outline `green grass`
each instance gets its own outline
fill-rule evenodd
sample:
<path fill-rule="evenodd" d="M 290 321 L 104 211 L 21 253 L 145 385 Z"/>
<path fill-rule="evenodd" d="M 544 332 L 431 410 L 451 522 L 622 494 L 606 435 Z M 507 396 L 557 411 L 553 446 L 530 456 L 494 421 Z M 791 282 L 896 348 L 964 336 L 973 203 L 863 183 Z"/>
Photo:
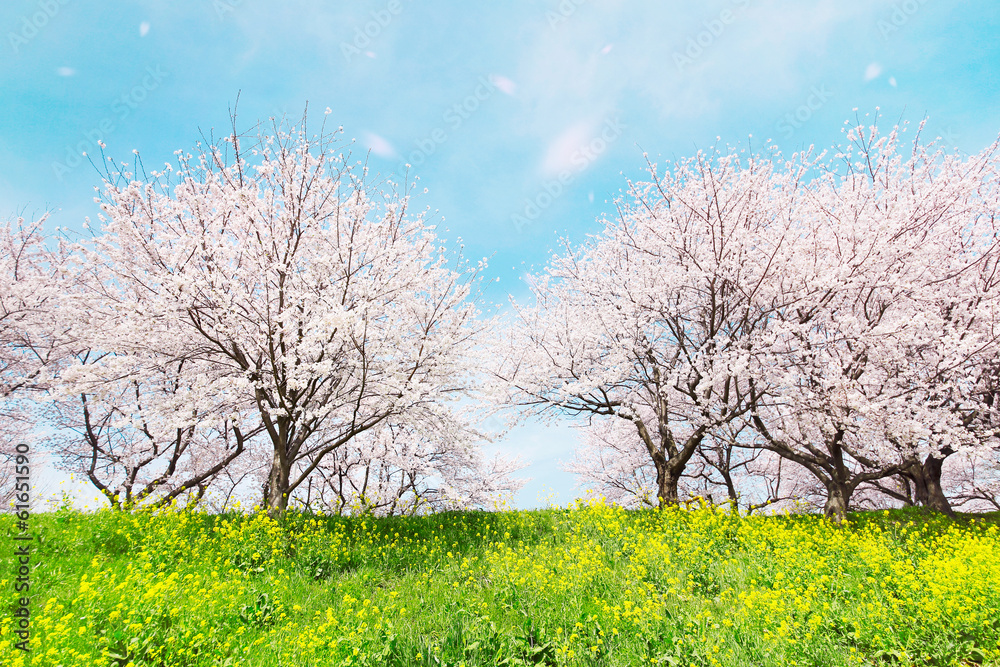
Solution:
<path fill-rule="evenodd" d="M 413 518 L 340 518 L 291 513 L 277 523 L 261 515 L 212 515 L 179 511 L 87 514 L 64 511 L 31 517 L 33 541 L 31 653 L 16 650 L 11 618 L 15 608 L 13 547 L 2 550 L 0 577 L 6 608 L 0 627 L 0 665 L 180 665 L 755 665 L 1000 665 L 1000 532 L 997 515 L 946 519 L 912 510 L 853 514 L 848 526 L 838 527 L 817 516 L 741 517 L 713 508 L 629 512 L 597 504 L 571 508 L 534 511 L 447 513 Z M 0 529 L 12 537 L 15 522 L 10 515 L 0 518 Z"/>

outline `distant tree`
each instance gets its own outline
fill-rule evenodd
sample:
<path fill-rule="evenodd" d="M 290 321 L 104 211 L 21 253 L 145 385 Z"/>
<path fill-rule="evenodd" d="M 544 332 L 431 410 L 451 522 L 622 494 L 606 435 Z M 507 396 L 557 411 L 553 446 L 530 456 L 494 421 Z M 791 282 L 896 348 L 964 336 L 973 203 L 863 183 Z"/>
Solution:
<path fill-rule="evenodd" d="M 689 462 L 678 484 L 680 497 L 699 497 L 713 503 L 730 502 L 742 511 L 751 513 L 769 508 L 778 509 L 795 506 L 812 507 L 820 494 L 816 482 L 803 468 L 743 439 L 743 428 L 738 421 L 712 432 Z M 630 508 L 657 507 L 655 469 L 645 448 L 631 424 L 623 420 L 603 418 L 583 428 L 583 440 L 574 457 L 564 468 L 578 476 L 579 486 L 595 495 L 601 495 L 608 502 Z"/>
<path fill-rule="evenodd" d="M 749 514 L 762 510 L 773 511 L 821 507 L 822 489 L 814 478 L 801 466 L 759 446 L 752 437 L 752 433 L 745 421 L 732 423 L 712 434 L 711 440 L 702 447 L 689 473 L 693 494 L 713 500 L 724 498 Z"/>
<path fill-rule="evenodd" d="M 38 416 L 34 401 L 49 385 L 49 381 L 66 353 L 71 340 L 58 310 L 57 303 L 61 294 L 70 287 L 69 257 L 66 244 L 48 242 L 43 229 L 46 216 L 35 221 L 8 220 L 0 224 L 0 459 L 4 464 L 0 470 L 0 505 L 6 509 L 13 492 L 13 467 L 6 464 L 14 456 L 14 447 L 20 443 L 34 443 Z M 32 467 L 36 475 L 39 467 Z"/>
<path fill-rule="evenodd" d="M 165 360 L 155 357 L 86 353 L 80 354 L 55 383 L 45 409 L 49 424 L 57 429 L 46 441 L 64 469 L 85 475 L 114 508 L 167 504 L 176 500 L 192 506 L 202 500 L 210 486 L 220 487 L 225 485 L 224 472 L 249 449 L 251 439 L 262 432 L 260 424 L 240 412 L 236 398 L 223 382 L 206 382 L 208 375 L 194 362 Z M 216 489 L 221 493 L 229 493 L 232 489 Z"/>
<path fill-rule="evenodd" d="M 949 491 L 954 505 L 964 511 L 1000 511 L 1000 451 L 983 448 L 967 450 L 950 457 L 942 464 L 942 486 Z"/>
<path fill-rule="evenodd" d="M 468 428 L 452 433 L 390 425 L 369 432 L 335 451 L 321 463 L 307 481 L 307 491 L 300 489 L 294 500 L 338 514 L 367 513 L 382 515 L 411 514 L 452 509 L 492 509 L 504 503 L 523 485 L 523 481 L 512 477 L 512 473 L 524 467 L 519 461 L 499 456 L 489 459 L 484 457 L 478 442 L 482 436 Z"/>
<path fill-rule="evenodd" d="M 576 475 L 578 479 L 578 487 L 591 494 L 603 496 L 607 502 L 631 509 L 658 506 L 655 468 L 644 445 L 632 424 L 624 420 L 604 418 L 596 420 L 582 428 L 582 442 L 576 449 L 574 458 L 563 466 L 565 470 Z"/>

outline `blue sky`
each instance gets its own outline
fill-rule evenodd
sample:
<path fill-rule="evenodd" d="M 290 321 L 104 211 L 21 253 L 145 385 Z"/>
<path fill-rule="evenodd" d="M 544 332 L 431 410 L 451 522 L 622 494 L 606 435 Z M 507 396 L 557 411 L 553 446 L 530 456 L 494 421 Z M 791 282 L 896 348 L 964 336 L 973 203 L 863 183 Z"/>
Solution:
<path fill-rule="evenodd" d="M 490 298 L 524 297 L 523 272 L 541 266 L 558 235 L 578 239 L 596 231 L 629 177 L 642 177 L 645 154 L 659 163 L 722 143 L 760 148 L 770 139 L 787 153 L 806 146 L 828 147 L 840 140 L 844 121 L 880 109 L 883 125 L 928 118 L 927 131 L 963 152 L 979 151 L 1000 134 L 1000 2 L 984 1 L 905 0 L 642 2 L 583 0 L 514 0 L 504 3 L 467 3 L 409 0 L 327 1 L 201 0 L 102 2 L 91 0 L 5 0 L 0 15 L 0 215 L 52 213 L 50 224 L 75 228 L 96 211 L 92 199 L 100 177 L 78 153 L 93 152 L 99 139 L 121 160 L 138 148 L 146 164 L 161 164 L 211 130 L 226 132 L 229 111 L 240 92 L 239 119 L 246 125 L 273 116 L 300 117 L 306 102 L 317 116 L 328 106 L 358 157 L 370 151 L 369 167 L 384 174 L 398 173 L 406 161 L 426 192 L 418 201 L 435 212 L 445 239 L 463 238 L 468 257 L 491 257 L 489 276 L 501 278 Z M 561 503 L 573 498 L 573 479 L 556 464 L 571 457 L 576 433 L 564 426 L 527 426 L 501 445 L 534 461 L 518 505 L 533 506 L 553 492 Z"/>

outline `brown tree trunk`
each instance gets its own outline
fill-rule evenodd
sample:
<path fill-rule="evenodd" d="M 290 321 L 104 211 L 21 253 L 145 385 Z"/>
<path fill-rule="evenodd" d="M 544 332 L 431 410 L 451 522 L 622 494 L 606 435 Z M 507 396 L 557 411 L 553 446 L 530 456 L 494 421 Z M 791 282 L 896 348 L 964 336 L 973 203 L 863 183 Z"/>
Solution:
<path fill-rule="evenodd" d="M 289 467 L 276 450 L 273 459 L 271 468 L 265 489 L 265 495 L 266 509 L 269 516 L 276 518 L 282 515 L 287 508 L 290 473 Z"/>
<path fill-rule="evenodd" d="M 844 436 L 844 429 L 838 429 L 828 447 L 833 464 L 833 468 L 830 479 L 826 483 L 828 495 L 823 512 L 827 518 L 842 524 L 845 520 L 854 488 L 849 482 L 850 476 L 844 461 L 844 450 L 842 444 Z"/>
<path fill-rule="evenodd" d="M 704 437 L 704 429 L 697 429 L 679 450 L 674 443 L 672 434 L 664 421 L 658 423 L 659 442 L 654 442 L 645 425 L 639 418 L 630 419 L 635 425 L 641 440 L 646 447 L 656 471 L 656 482 L 658 505 L 661 508 L 672 505 L 677 505 L 679 501 L 678 484 L 686 465 Z"/>
<path fill-rule="evenodd" d="M 839 483 L 835 480 L 831 480 L 826 484 L 828 495 L 824 508 L 824 513 L 827 518 L 838 523 L 843 523 L 846 519 L 849 504 L 853 489 L 847 484 Z"/>
<path fill-rule="evenodd" d="M 658 466 L 657 476 L 658 504 L 660 508 L 673 505 L 677 505 L 679 501 L 678 487 L 680 475 L 666 468 L 660 469 Z"/>
<path fill-rule="evenodd" d="M 954 518 L 954 512 L 947 497 L 944 493 L 941 481 L 942 464 L 944 459 L 929 455 L 925 461 L 922 467 L 927 493 L 926 505 L 929 509 L 946 515 Z"/>
<path fill-rule="evenodd" d="M 918 461 L 914 461 L 900 474 L 913 485 L 913 501 L 915 505 L 927 506 L 928 494 L 926 482 L 923 473 L 922 464 Z"/>
<path fill-rule="evenodd" d="M 726 487 L 728 499 L 733 509 L 738 508 L 738 495 L 732 478 L 732 474 L 728 470 L 722 473 L 722 474 Z"/>
<path fill-rule="evenodd" d="M 944 458 L 952 452 L 945 450 L 943 457 L 928 455 L 923 463 L 915 461 L 901 473 L 914 484 L 914 498 L 917 503 L 933 511 L 939 512 L 953 518 L 954 512 L 947 497 L 944 493 L 941 481 L 941 475 Z"/>

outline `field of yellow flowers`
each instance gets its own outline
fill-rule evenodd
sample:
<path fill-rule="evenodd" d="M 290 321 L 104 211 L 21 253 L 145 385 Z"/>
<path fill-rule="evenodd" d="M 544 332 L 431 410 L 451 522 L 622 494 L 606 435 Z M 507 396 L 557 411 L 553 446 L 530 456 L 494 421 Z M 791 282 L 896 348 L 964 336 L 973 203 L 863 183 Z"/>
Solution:
<path fill-rule="evenodd" d="M 14 560 L 8 547 L 0 560 L 0 587 L 7 601 L 0 631 L 0 664 L 85 666 L 306 665 L 816 665 L 1000 665 L 1000 530 L 996 516 L 950 520 L 904 511 L 853 514 L 848 525 L 838 526 L 816 516 L 743 517 L 720 508 L 697 507 L 631 512 L 597 503 L 579 503 L 570 508 L 527 511 L 449 513 L 410 518 L 328 517 L 293 512 L 277 522 L 261 514 L 214 515 L 187 511 L 78 513 L 66 510 L 32 517 L 35 538 L 30 653 L 16 649 L 12 625 Z M 0 518 L 5 535 L 15 535 L 12 516 Z"/>

